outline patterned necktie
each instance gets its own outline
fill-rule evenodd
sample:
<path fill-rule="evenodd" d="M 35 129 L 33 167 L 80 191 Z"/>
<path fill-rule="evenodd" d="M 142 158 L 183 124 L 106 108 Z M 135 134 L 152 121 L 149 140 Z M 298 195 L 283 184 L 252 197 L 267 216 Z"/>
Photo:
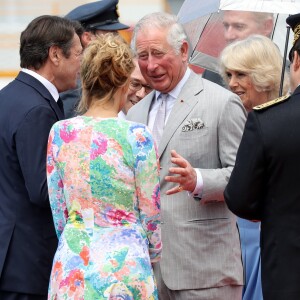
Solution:
<path fill-rule="evenodd" d="M 63 102 L 59 96 L 57 103 L 59 107 L 63 114 L 64 114 Z"/>
<path fill-rule="evenodd" d="M 156 141 L 158 147 L 163 133 L 165 123 L 166 113 L 166 102 L 168 95 L 169 94 L 160 94 L 159 99 L 159 106 L 155 119 L 152 132 L 154 140 Z"/>

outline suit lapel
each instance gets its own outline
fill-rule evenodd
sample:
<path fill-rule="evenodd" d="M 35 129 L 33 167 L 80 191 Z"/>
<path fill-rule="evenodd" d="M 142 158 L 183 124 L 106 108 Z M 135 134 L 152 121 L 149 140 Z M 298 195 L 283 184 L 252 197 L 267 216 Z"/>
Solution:
<path fill-rule="evenodd" d="M 63 114 L 60 109 L 58 105 L 50 93 L 47 89 L 42 83 L 32 76 L 26 73 L 22 72 L 20 72 L 17 77 L 16 80 L 22 81 L 24 83 L 31 86 L 33 88 L 47 101 L 55 113 L 57 117 L 58 121 L 64 118 Z"/>
<path fill-rule="evenodd" d="M 150 109 L 152 102 L 155 97 L 155 92 L 153 91 L 150 93 L 138 103 L 135 105 L 139 106 L 137 105 L 143 106 L 139 109 L 139 113 L 135 116 L 135 121 L 138 122 L 148 125 L 148 117 Z"/>
<path fill-rule="evenodd" d="M 53 98 L 52 95 L 51 97 L 46 100 L 49 100 L 49 103 L 52 108 L 54 111 L 58 119 L 60 120 L 64 119 L 64 115 L 59 107 L 57 103 Z"/>
<path fill-rule="evenodd" d="M 203 90 L 203 85 L 201 77 L 192 72 L 188 80 L 182 89 L 173 107 L 165 127 L 158 150 L 160 156 L 162 155 L 172 137 L 178 128 L 183 122 L 198 102 L 200 99 L 196 96 Z"/>

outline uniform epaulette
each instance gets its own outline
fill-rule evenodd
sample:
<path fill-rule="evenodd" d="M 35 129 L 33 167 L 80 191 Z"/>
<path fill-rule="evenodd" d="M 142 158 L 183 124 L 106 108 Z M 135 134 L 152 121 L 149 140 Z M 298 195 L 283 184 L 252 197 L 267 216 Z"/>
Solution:
<path fill-rule="evenodd" d="M 275 99 L 262 104 L 258 105 L 252 108 L 255 110 L 260 110 L 271 106 L 278 103 L 285 101 L 289 98 L 290 98 L 290 95 L 286 95 Z"/>

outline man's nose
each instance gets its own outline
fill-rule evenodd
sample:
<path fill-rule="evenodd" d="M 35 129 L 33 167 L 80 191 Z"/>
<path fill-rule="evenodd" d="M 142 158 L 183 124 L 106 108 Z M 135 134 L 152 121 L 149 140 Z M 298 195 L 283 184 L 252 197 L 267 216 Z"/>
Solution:
<path fill-rule="evenodd" d="M 230 26 L 225 30 L 225 34 L 224 34 L 226 42 L 229 43 L 230 43 L 236 40 L 237 39 L 236 30 L 234 29 Z"/>
<path fill-rule="evenodd" d="M 157 62 L 155 58 L 153 56 L 149 55 L 148 59 L 148 63 L 147 66 L 148 70 L 152 71 L 156 69 L 155 68 L 157 67 Z"/>
<path fill-rule="evenodd" d="M 140 90 L 136 92 L 136 96 L 140 99 L 144 98 L 146 95 L 146 91 L 144 86 L 142 86 Z"/>

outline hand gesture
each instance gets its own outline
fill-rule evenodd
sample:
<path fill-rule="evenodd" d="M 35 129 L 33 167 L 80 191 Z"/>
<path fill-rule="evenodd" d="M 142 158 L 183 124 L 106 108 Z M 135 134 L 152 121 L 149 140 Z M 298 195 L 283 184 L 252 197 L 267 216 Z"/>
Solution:
<path fill-rule="evenodd" d="M 171 162 L 177 166 L 169 168 L 169 173 L 175 175 L 170 176 L 166 176 L 165 179 L 168 182 L 173 182 L 179 184 L 165 193 L 168 195 L 174 194 L 185 190 L 191 192 L 193 192 L 196 186 L 197 180 L 197 176 L 196 172 L 189 162 L 181 156 L 174 150 L 171 150 Z"/>

